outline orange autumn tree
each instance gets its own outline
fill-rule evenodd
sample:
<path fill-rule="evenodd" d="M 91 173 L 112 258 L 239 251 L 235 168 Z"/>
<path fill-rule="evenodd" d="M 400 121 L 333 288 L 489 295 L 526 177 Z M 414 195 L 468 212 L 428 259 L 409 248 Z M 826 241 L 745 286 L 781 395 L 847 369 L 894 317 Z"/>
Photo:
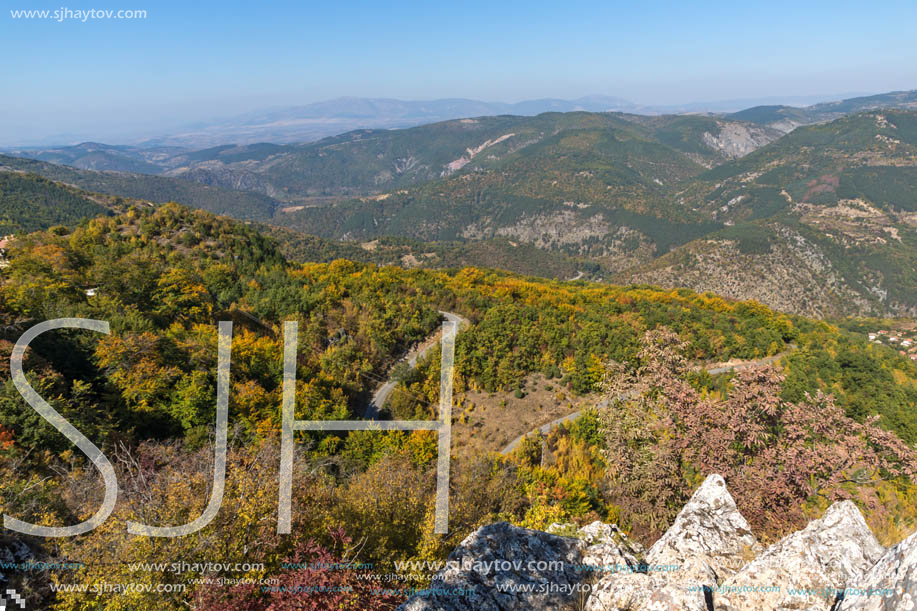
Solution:
<path fill-rule="evenodd" d="M 12 448 L 14 444 L 14 440 L 13 436 L 12 431 L 6 428 L 2 425 L 0 425 L 0 451 L 4 451 Z"/>

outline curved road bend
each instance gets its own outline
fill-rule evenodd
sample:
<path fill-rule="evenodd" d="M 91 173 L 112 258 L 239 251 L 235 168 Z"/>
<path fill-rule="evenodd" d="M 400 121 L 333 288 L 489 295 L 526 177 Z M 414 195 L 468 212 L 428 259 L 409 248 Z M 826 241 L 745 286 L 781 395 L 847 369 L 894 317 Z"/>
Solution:
<path fill-rule="evenodd" d="M 715 363 L 703 368 L 712 375 L 716 375 L 732 371 L 738 371 L 758 366 L 775 363 L 796 348 L 795 344 L 790 344 L 791 350 L 757 360 L 735 362 L 731 364 L 724 365 Z M 546 435 L 557 425 L 574 420 L 580 416 L 583 410 L 579 410 L 545 424 L 533 430 L 527 432 L 512 440 L 500 453 L 506 455 L 513 451 L 524 438 L 530 434 L 537 432 Z M 606 399 L 595 406 L 600 409 L 609 405 L 610 399 Z M 615 400 L 628 398 L 629 392 L 614 398 Z"/>
<path fill-rule="evenodd" d="M 396 380 L 390 379 L 378 387 L 375 391 L 363 414 L 364 419 L 375 420 L 396 386 Z M 406 362 L 412 368 L 416 367 L 418 360 L 426 355 L 437 343 L 442 333 L 441 329 L 423 341 L 419 349 L 413 350 L 395 364 Z M 454 313 L 440 311 L 444 318 L 457 324 L 457 330 L 469 323 L 468 319 Z"/>

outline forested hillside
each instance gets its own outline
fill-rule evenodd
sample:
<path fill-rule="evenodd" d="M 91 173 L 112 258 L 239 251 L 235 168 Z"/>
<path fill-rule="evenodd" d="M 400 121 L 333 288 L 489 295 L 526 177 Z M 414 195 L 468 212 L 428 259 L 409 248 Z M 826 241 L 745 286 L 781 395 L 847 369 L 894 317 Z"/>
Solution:
<path fill-rule="evenodd" d="M 666 195 L 671 184 L 699 174 L 705 169 L 683 152 L 659 141 L 653 130 L 615 115 L 570 113 L 542 115 L 522 125 L 527 130 L 517 134 L 518 126 L 506 125 L 497 138 L 482 139 L 490 133 L 478 135 L 480 150 L 460 153 L 451 166 L 439 171 L 437 180 L 415 187 L 326 207 L 310 207 L 279 216 L 275 222 L 320 235 L 364 240 L 391 234 L 424 240 L 487 239 L 500 236 L 529 243 L 543 249 L 610 258 L 618 263 L 632 257 L 641 258 L 716 228 L 698 215 L 686 214 L 672 206 Z M 469 120 L 464 129 L 475 129 L 476 120 Z"/>
<path fill-rule="evenodd" d="M 278 222 L 326 237 L 365 241 L 391 235 L 423 240 L 489 240 L 500 237 L 578 259 L 580 271 L 619 281 L 693 287 L 739 298 L 753 298 L 783 310 L 817 316 L 856 314 L 917 315 L 914 200 L 917 141 L 914 112 L 890 110 L 851 115 L 826 124 L 802 127 L 754 152 L 705 171 L 690 158 L 691 146 L 705 147 L 703 134 L 712 134 L 711 118 L 664 118 L 579 117 L 554 135 L 509 154 L 500 154 L 501 141 L 493 156 L 479 162 L 470 160 L 456 175 L 378 196 L 280 214 Z"/>
<path fill-rule="evenodd" d="M 66 147 L 16 151 L 17 155 L 88 169 L 169 175 L 224 188 L 258 192 L 283 201 L 308 203 L 323 197 L 365 196 L 415 185 L 455 173 L 465 168 L 485 168 L 512 152 L 525 148 L 560 132 L 573 129 L 600 131 L 612 128 L 636 130 L 646 138 L 708 167 L 744 154 L 780 136 L 780 132 L 748 122 L 713 117 L 664 115 L 654 117 L 617 113 L 571 112 L 549 112 L 535 116 L 504 115 L 476 116 L 403 129 L 361 129 L 303 144 L 280 144 L 262 143 L 218 146 L 194 151 L 171 147 L 132 147 L 87 143 Z"/>
<path fill-rule="evenodd" d="M 752 297 L 782 309 L 823 316 L 861 313 L 917 315 L 917 211 L 917 113 L 898 111 L 879 111 L 851 116 L 826 124 L 801 128 L 742 159 L 722 165 L 699 176 L 679 194 L 685 205 L 731 227 L 711 234 L 618 278 L 673 286 L 687 286 L 737 297 Z"/>
<path fill-rule="evenodd" d="M 72 315 L 110 321 L 111 335 L 66 330 L 41 336 L 27 353 L 25 371 L 35 389 L 114 460 L 122 492 L 115 512 L 103 526 L 80 538 L 29 540 L 45 559 L 85 563 L 67 575 L 71 583 L 95 584 L 97 580 L 187 584 L 188 591 L 155 595 L 155 605 L 220 609 L 264 605 L 271 595 L 255 587 L 193 583 L 198 573 L 133 572 L 129 562 L 206 562 L 216 548 L 222 562 L 264 563 L 245 576 L 278 578 L 285 585 L 317 577 L 354 588 L 342 597 L 356 609 L 401 601 L 375 596 L 353 570 L 329 572 L 281 563 L 354 558 L 349 543 L 360 541 L 357 559 L 387 573 L 396 559 L 439 560 L 474 528 L 501 518 L 540 529 L 553 522 L 603 520 L 619 523 L 640 539 L 658 535 L 707 471 L 727 473 L 732 487 L 749 491 L 740 508 L 765 538 L 779 537 L 839 497 L 855 499 L 882 540 L 894 541 L 917 524 L 915 473 L 917 364 L 855 333 L 751 303 L 680 290 L 551 281 L 480 269 L 412 270 L 342 261 L 296 264 L 283 257 L 276 242 L 244 224 L 172 204 L 92 220 L 76 228 L 17 237 L 9 251 L 10 266 L 0 270 L 0 363 L 8 372 L 12 343 L 35 322 Z M 359 418 L 372 391 L 410 346 L 431 336 L 440 324 L 438 309 L 458 313 L 470 321 L 457 337 L 455 367 L 456 420 L 482 415 L 468 397 L 489 395 L 504 402 L 531 389 L 521 382 L 536 377 L 555 394 L 610 400 L 552 435 L 545 446 L 533 440 L 511 457 L 454 452 L 449 536 L 432 535 L 436 435 L 423 432 L 298 433 L 293 491 L 293 536 L 276 534 L 278 442 L 284 320 L 299 321 L 296 415 L 299 419 Z M 8 377 L 0 386 L 0 511 L 26 521 L 58 525 L 77 522 L 102 498 L 90 465 L 22 400 Z M 189 536 L 165 539 L 125 536 L 124 519 L 164 525 L 184 524 L 201 513 L 212 478 L 212 438 L 216 389 L 217 321 L 234 320 L 230 399 L 230 446 L 223 506 L 211 525 Z M 427 419 L 439 398 L 439 351 L 436 347 L 415 371 L 399 376 L 403 397 L 393 408 Z M 103 603 L 97 595 L 75 592 L 50 594 L 47 572 L 23 572 L 16 586 L 41 605 L 71 610 Z M 694 369 L 698 363 L 785 354 L 782 377 L 767 369 L 713 378 Z M 109 608 L 140 608 L 153 604 L 152 594 L 135 591 L 103 602 Z M 711 440 L 723 440 L 729 452 L 712 452 Z M 536 410 L 516 416 L 540 424 Z M 218 570 L 209 577 L 242 575 Z"/>
<path fill-rule="evenodd" d="M 400 130 L 358 130 L 305 145 L 277 147 L 266 145 L 223 147 L 197 152 L 172 173 L 208 183 L 229 186 L 247 181 L 254 189 L 293 201 L 316 196 L 342 196 L 367 195 L 408 187 L 463 171 L 492 168 L 513 153 L 528 149 L 564 132 L 587 131 L 594 137 L 612 137 L 621 130 L 632 136 L 637 133 L 649 148 L 641 154 L 677 157 L 685 155 L 694 162 L 709 167 L 745 153 L 778 137 L 779 133 L 750 124 L 706 117 L 680 116 L 647 117 L 617 113 L 552 112 L 530 117 L 520 116 L 472 117 Z M 741 132 L 746 148 L 733 148 L 732 131 Z M 531 150 L 534 155 L 551 154 L 537 146 Z M 693 164 L 678 160 L 688 168 Z M 716 138 L 724 134 L 730 134 L 721 140 Z"/>
<path fill-rule="evenodd" d="M 53 182 L 35 174 L 24 174 L 0 171 L 0 236 L 22 231 L 30 232 L 49 228 L 55 225 L 74 224 L 82 219 L 97 216 L 107 212 L 107 208 L 100 203 L 89 198 L 86 194 Z"/>
<path fill-rule="evenodd" d="M 389 237 L 364 242 L 346 241 L 324 238 L 270 225 L 263 225 L 259 229 L 277 240 L 280 249 L 289 260 L 299 262 L 330 262 L 336 259 L 346 259 L 383 265 L 392 265 L 407 268 L 458 268 L 469 266 L 502 270 L 546 278 L 568 280 L 601 275 L 601 266 L 582 257 L 573 257 L 561 252 L 546 251 L 532 245 L 503 238 L 477 241 L 424 242 L 407 238 Z"/>
<path fill-rule="evenodd" d="M 732 119 L 752 122 L 789 132 L 797 126 L 819 123 L 834 120 L 847 115 L 878 109 L 917 109 L 917 91 L 910 91 L 899 91 L 816 104 L 806 107 L 798 107 L 778 105 L 754 107 L 728 115 Z"/>
<path fill-rule="evenodd" d="M 106 171 L 79 170 L 44 162 L 0 155 L 0 170 L 11 170 L 37 174 L 51 180 L 75 186 L 87 191 L 143 200 L 158 203 L 180 201 L 188 205 L 220 214 L 227 214 L 240 219 L 267 220 L 273 215 L 278 202 L 265 195 L 202 185 L 187 181 L 164 177 Z"/>
<path fill-rule="evenodd" d="M 177 178 L 79 170 L 4 156 L 0 163 L 94 191 L 160 202 L 172 200 L 242 219 L 266 222 L 301 233 L 302 237 L 276 230 L 290 256 L 325 261 L 329 255 L 406 267 L 486 266 L 556 278 L 582 278 L 709 290 L 728 297 L 751 298 L 781 310 L 817 317 L 853 315 L 917 316 L 917 224 L 913 193 L 917 185 L 917 113 L 890 109 L 848 114 L 865 108 L 909 107 L 911 92 L 801 109 L 797 122 L 834 121 L 798 127 L 784 136 L 769 127 L 769 109 L 754 109 L 735 117 L 673 115 L 657 116 L 579 112 L 470 118 L 399 130 L 361 130 L 304 145 L 257 144 L 188 151 L 130 149 L 87 144 L 46 153 L 59 160 L 102 154 L 141 160 L 158 159 L 163 171 Z"/>

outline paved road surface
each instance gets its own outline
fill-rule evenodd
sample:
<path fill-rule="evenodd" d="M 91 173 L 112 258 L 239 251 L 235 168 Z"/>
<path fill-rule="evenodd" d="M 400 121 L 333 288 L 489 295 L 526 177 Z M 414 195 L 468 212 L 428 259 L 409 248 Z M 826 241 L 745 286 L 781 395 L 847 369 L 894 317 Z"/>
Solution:
<path fill-rule="evenodd" d="M 378 418 L 379 412 L 384 406 L 397 384 L 393 379 L 390 379 L 376 389 L 371 400 L 364 411 L 364 419 L 374 420 Z M 406 361 L 411 368 L 416 367 L 418 360 L 426 355 L 438 342 L 441 335 L 441 328 L 421 344 L 419 348 L 412 351 L 398 362 Z M 463 317 L 453 313 L 441 311 L 439 312 L 448 320 L 456 323 L 459 328 L 463 325 L 467 325 L 469 321 Z"/>
<path fill-rule="evenodd" d="M 736 371 L 773 363 L 777 361 L 797 347 L 791 343 L 791 350 L 773 356 L 755 360 L 737 362 L 727 365 L 714 364 L 705 368 L 712 376 L 730 371 Z M 510 442 L 500 453 L 504 455 L 511 453 L 526 436 L 537 431 L 545 435 L 549 434 L 552 429 L 562 423 L 574 420 L 582 414 L 581 410 L 554 420 L 535 429 L 519 436 Z M 595 406 L 601 409 L 609 404 L 610 400 L 606 399 Z M 615 398 L 615 400 L 626 398 L 628 393 Z"/>
<path fill-rule="evenodd" d="M 791 350 L 787 351 L 768 357 L 752 361 L 746 361 L 714 367 L 706 367 L 707 372 L 712 375 L 720 374 L 732 371 L 739 371 L 767 364 L 772 364 L 778 361 L 795 349 L 795 345 L 791 345 Z"/>

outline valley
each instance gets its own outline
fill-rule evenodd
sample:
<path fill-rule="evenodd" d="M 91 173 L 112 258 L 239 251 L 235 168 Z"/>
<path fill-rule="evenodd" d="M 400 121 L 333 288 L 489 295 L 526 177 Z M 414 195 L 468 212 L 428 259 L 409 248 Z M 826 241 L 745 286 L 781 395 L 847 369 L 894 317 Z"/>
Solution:
<path fill-rule="evenodd" d="M 20 5 L 3 14 L 0 152 L 0 611 L 893 611 L 917 604 L 917 47 L 913 43 L 917 3 L 538 3 L 222 3 L 203 1 L 82 9 Z"/>
<path fill-rule="evenodd" d="M 324 421 L 359 418 L 376 394 L 380 419 L 430 420 L 438 408 L 440 369 L 436 334 L 445 312 L 464 321 L 455 349 L 450 533 L 426 544 L 438 448 L 435 435 L 427 431 L 304 433 L 296 435 L 292 545 L 326 536 L 327 523 L 362 524 L 360 557 L 386 569 L 426 545 L 435 545 L 430 557 L 443 558 L 475 527 L 501 519 L 544 530 L 557 523 L 612 519 L 638 541 L 654 541 L 688 499 L 695 482 L 682 468 L 725 473 L 742 494 L 738 503 L 764 541 L 778 540 L 821 511 L 822 499 L 854 498 L 879 542 L 893 544 L 917 522 L 912 500 L 913 443 L 917 443 L 917 362 L 894 348 L 911 328 L 901 321 L 846 319 L 833 324 L 706 292 L 595 282 L 567 273 L 554 280 L 478 267 L 441 269 L 348 260 L 339 256 L 396 257 L 420 245 L 445 258 L 453 247 L 382 238 L 350 245 L 178 205 L 104 196 L 30 174 L 5 172 L 3 202 L 20 202 L 0 269 L 0 366 L 9 367 L 15 340 L 36 321 L 67 315 L 109 321 L 111 334 L 57 333 L 31 346 L 25 363 L 30 380 L 74 426 L 93 438 L 127 440 L 124 446 L 106 442 L 123 484 L 114 517 L 86 536 L 26 545 L 26 553 L 82 562 L 71 578 L 81 584 L 109 577 L 155 582 L 160 574 L 131 572 L 133 558 L 206 560 L 216 543 L 227 560 L 262 559 L 271 574 L 287 576 L 275 523 L 284 321 L 298 321 L 296 417 Z M 0 501 L 3 511 L 30 521 L 72 522 L 74 510 L 96 503 L 83 470 L 67 468 L 67 443 L 25 408 L 12 381 L 0 385 Z M 219 514 L 204 531 L 160 542 L 151 552 L 144 537 L 123 537 L 122 523 L 135 514 L 146 523 L 180 524 L 201 513 L 213 476 L 212 448 L 216 342 L 215 321 L 233 321 L 226 490 Z M 245 590 L 191 584 L 191 573 L 169 577 L 189 587 L 202 607 L 217 610 L 220 597 L 248 600 Z M 77 604 L 84 600 L 79 592 L 53 593 L 44 574 L 27 576 L 32 601 Z M 873 479 L 858 467 L 836 472 L 839 454 L 878 462 L 891 479 Z M 497 454 L 517 436 L 551 422 L 543 444 L 525 436 L 509 454 Z M 768 445 L 727 441 L 744 435 L 747 421 L 767 435 Z M 785 467 L 766 449 L 774 444 L 804 461 Z M 726 448 L 753 447 L 751 454 L 709 451 L 716 439 L 727 439 Z M 284 235 L 296 238 L 302 262 L 286 258 Z M 873 331 L 895 331 L 898 342 L 869 340 Z M 764 492 L 760 486 L 763 473 L 782 473 Z M 738 362 L 755 364 L 738 372 L 720 370 Z M 188 596 L 176 592 L 167 605 L 179 607 Z M 128 600 L 141 607 L 149 598 L 138 592 Z M 806 475 L 812 461 L 822 461 L 817 475 Z M 368 592 L 354 590 L 353 599 L 374 600 Z M 341 572 L 340 579 L 359 584 L 354 574 Z M 504 247 L 525 252 L 522 245 L 507 240 Z"/>
<path fill-rule="evenodd" d="M 917 184 L 917 116 L 910 109 L 916 97 L 907 91 L 803 108 L 759 108 L 726 115 L 648 115 L 582 112 L 468 118 L 396 130 L 359 130 L 311 143 L 226 145 L 198 151 L 166 147 L 144 149 L 93 144 L 28 152 L 44 162 L 0 156 L 0 169 L 31 173 L 89 193 L 157 202 L 175 201 L 262 224 L 293 259 L 323 261 L 343 258 L 406 267 L 435 268 L 481 266 L 562 279 L 581 277 L 618 283 L 686 287 L 760 302 L 785 311 L 821 317 L 853 315 L 917 316 L 915 188 Z"/>

